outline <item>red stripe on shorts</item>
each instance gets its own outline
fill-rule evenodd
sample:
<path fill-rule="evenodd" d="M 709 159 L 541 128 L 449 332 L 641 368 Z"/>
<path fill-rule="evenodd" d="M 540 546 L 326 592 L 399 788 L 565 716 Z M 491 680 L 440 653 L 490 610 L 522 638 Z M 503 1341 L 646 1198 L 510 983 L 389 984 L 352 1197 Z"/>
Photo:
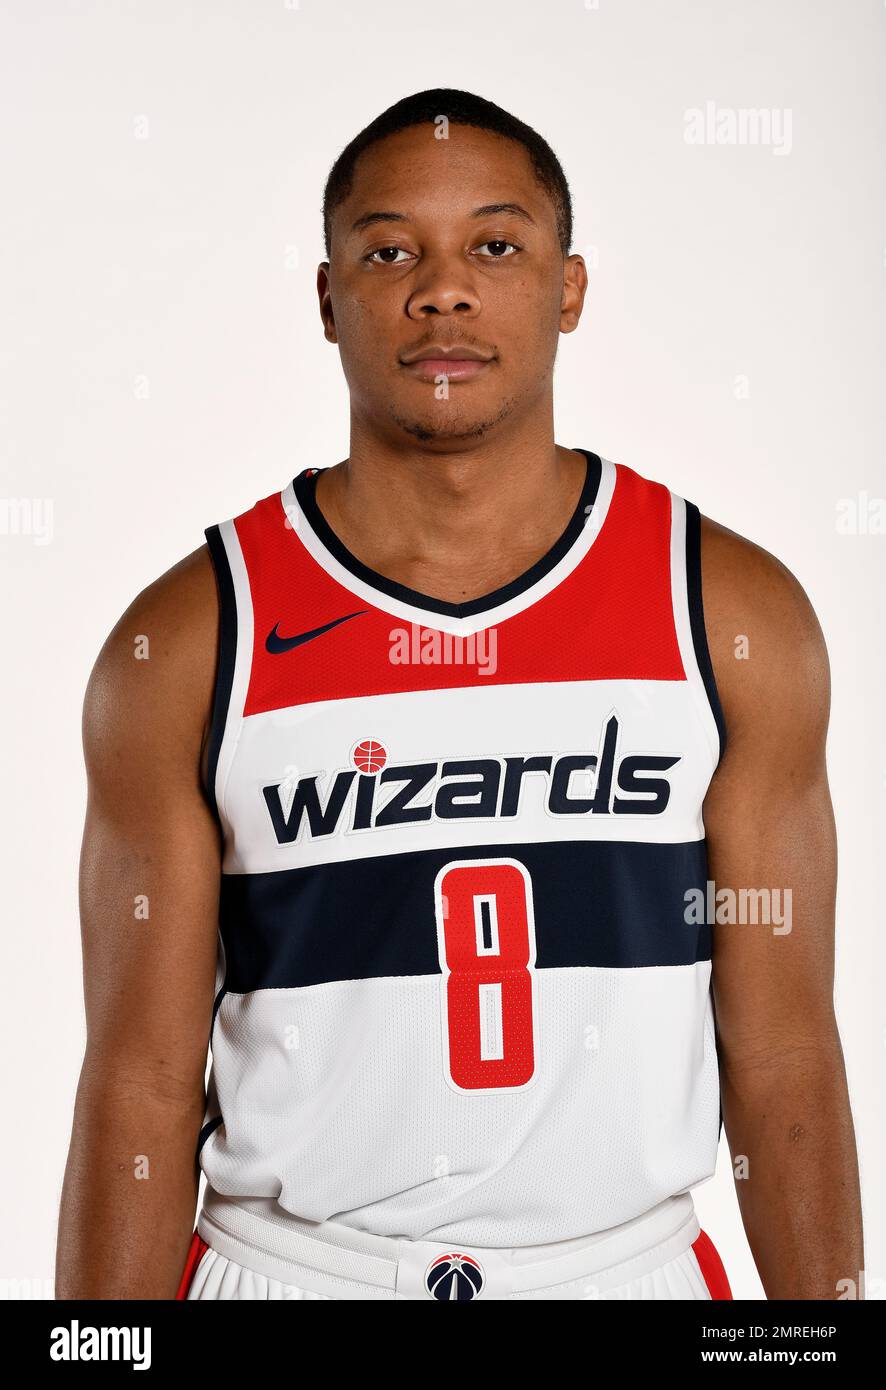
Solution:
<path fill-rule="evenodd" d="M 181 1281 L 175 1300 L 186 1300 L 190 1286 L 197 1268 L 204 1254 L 208 1248 L 208 1244 L 194 1231 Z"/>
<path fill-rule="evenodd" d="M 701 1231 L 699 1236 L 692 1246 L 712 1300 L 732 1300 L 732 1295 L 726 1272 L 721 1259 L 712 1241 L 705 1232 Z"/>

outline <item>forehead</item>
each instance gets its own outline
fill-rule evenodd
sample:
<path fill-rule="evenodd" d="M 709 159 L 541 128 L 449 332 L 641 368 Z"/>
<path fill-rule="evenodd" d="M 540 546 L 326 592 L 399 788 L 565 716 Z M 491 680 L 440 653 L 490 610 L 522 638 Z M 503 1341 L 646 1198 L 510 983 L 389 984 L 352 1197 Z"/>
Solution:
<path fill-rule="evenodd" d="M 467 216 L 474 208 L 495 203 L 516 202 L 525 207 L 540 225 L 557 226 L 552 202 L 536 177 L 528 151 L 514 140 L 474 127 L 450 124 L 447 139 L 435 139 L 435 125 L 427 122 L 384 138 L 364 151 L 357 160 L 350 192 L 334 214 L 346 235 L 355 219 L 374 209 L 395 210 L 415 219 Z"/>

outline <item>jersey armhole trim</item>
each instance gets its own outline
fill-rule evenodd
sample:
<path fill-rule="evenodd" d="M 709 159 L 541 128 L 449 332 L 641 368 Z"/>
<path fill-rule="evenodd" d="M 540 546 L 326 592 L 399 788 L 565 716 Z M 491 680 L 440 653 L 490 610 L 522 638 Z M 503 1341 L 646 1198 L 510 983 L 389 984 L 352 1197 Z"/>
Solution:
<path fill-rule="evenodd" d="M 205 534 L 216 578 L 219 607 L 219 633 L 218 660 L 210 727 L 206 793 L 216 817 L 220 819 L 216 788 L 219 761 L 233 689 L 237 644 L 237 609 L 233 577 L 219 526 L 215 525 L 205 529 Z"/>
<path fill-rule="evenodd" d="M 687 590 L 691 633 L 697 663 L 719 736 L 719 757 L 721 761 L 727 746 L 727 730 L 708 645 L 704 617 L 702 584 L 700 512 L 696 505 L 686 500 L 686 556 Z"/>
<path fill-rule="evenodd" d="M 220 1114 L 204 1124 L 198 1137 L 196 1156 L 198 1159 L 202 1149 L 208 1140 L 223 1123 L 223 1118 Z"/>

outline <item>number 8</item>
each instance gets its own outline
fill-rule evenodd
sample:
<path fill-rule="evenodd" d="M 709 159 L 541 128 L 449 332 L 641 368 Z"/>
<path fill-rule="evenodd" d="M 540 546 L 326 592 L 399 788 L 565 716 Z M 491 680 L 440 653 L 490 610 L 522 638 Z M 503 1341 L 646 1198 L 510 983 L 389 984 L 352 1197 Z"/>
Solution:
<path fill-rule="evenodd" d="M 440 869 L 435 880 L 435 904 L 442 983 L 443 1040 L 448 1080 L 457 1090 L 477 1092 L 523 1089 L 535 1076 L 536 991 L 535 986 L 535 927 L 530 877 L 524 865 L 512 859 L 451 861 Z"/>

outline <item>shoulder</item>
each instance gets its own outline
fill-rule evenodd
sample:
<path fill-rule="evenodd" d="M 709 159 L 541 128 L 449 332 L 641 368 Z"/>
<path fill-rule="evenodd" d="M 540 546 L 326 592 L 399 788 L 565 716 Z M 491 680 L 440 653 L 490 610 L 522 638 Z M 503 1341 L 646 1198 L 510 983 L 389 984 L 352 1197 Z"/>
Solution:
<path fill-rule="evenodd" d="M 125 752 L 136 759 L 140 749 L 151 748 L 152 759 L 164 753 L 170 760 L 197 766 L 211 720 L 218 641 L 219 611 L 215 575 L 208 547 L 204 544 L 151 583 L 133 599 L 105 640 L 93 666 L 84 701 L 83 732 L 88 771 L 96 771 Z M 190 763 L 196 752 L 197 764 Z"/>
<path fill-rule="evenodd" d="M 813 738 L 822 738 L 827 726 L 830 692 L 829 665 L 825 640 L 814 608 L 800 581 L 778 557 L 712 519 L 701 516 L 701 564 L 705 629 L 728 734 L 761 727 L 766 720 L 773 729 L 783 728 L 791 720 Z"/>

